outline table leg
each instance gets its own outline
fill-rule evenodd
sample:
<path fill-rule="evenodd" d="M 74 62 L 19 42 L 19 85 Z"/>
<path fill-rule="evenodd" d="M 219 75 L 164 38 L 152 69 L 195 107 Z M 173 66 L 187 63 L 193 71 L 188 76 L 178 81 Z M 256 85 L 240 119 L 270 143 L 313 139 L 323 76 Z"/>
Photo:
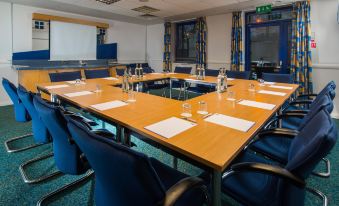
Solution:
<path fill-rule="evenodd" d="M 131 145 L 131 139 L 130 135 L 131 137 L 130 132 L 128 129 L 124 128 L 123 130 L 124 136 L 124 140 L 123 144 L 124 144 L 130 147 Z"/>
<path fill-rule="evenodd" d="M 278 128 L 280 128 L 282 127 L 282 119 L 279 119 L 278 125 L 279 123 Z M 282 108 L 281 106 L 278 112 L 278 115 L 282 114 Z"/>
<path fill-rule="evenodd" d="M 215 206 L 221 206 L 221 180 L 222 180 L 221 176 L 221 172 L 216 170 L 213 170 L 212 181 L 212 205 Z"/>
<path fill-rule="evenodd" d="M 170 99 L 172 99 L 172 80 L 171 78 L 169 84 L 170 82 L 170 92 L 169 90 L 170 94 Z"/>
<path fill-rule="evenodd" d="M 184 101 L 186 101 L 187 100 L 186 95 L 187 88 L 186 87 L 186 81 L 183 82 L 184 88 L 184 92 L 183 90 L 184 96 Z"/>
<path fill-rule="evenodd" d="M 122 127 L 119 125 L 117 125 L 116 128 L 117 132 L 116 137 L 117 141 L 120 142 L 122 141 Z"/>

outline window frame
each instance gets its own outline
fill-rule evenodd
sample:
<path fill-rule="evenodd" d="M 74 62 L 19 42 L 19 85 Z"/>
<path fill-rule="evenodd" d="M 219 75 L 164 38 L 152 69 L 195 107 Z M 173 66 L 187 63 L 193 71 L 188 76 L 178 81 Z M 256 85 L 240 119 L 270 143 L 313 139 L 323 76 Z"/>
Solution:
<path fill-rule="evenodd" d="M 180 22 L 175 24 L 175 60 L 176 63 L 194 63 L 196 62 L 196 58 L 195 56 L 191 58 L 187 57 L 178 57 L 178 46 L 180 43 L 183 44 L 184 40 L 181 40 L 183 41 L 179 42 L 179 31 L 178 27 L 183 27 L 186 25 L 194 25 L 195 28 L 197 20 L 188 20 L 190 21 Z M 195 44 L 197 43 L 194 43 L 194 47 L 195 49 L 194 53 L 196 52 L 196 48 Z M 197 35 L 195 30 L 195 36 Z M 183 37 L 182 35 L 182 38 L 180 39 L 183 39 Z M 186 50 L 189 51 L 189 49 Z M 185 40 L 188 41 L 190 40 Z M 188 57 L 188 54 L 187 55 Z"/>

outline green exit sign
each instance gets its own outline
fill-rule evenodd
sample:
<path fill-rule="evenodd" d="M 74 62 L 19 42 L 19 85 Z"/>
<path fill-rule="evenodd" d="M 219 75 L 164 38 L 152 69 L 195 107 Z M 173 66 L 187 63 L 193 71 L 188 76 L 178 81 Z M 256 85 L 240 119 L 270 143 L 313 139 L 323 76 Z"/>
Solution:
<path fill-rule="evenodd" d="M 272 10 L 272 5 L 264 5 L 262 6 L 256 7 L 256 13 L 259 14 L 270 13 Z"/>

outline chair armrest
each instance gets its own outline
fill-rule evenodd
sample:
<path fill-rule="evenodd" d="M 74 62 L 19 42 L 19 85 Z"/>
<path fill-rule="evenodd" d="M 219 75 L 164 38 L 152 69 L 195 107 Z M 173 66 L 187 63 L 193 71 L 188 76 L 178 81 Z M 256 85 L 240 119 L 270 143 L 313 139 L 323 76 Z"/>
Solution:
<path fill-rule="evenodd" d="M 301 114 L 305 114 L 305 115 L 309 113 L 310 110 L 288 110 L 283 113 L 285 114 L 291 114 L 289 113 L 293 114 L 297 114 L 295 113 Z"/>
<path fill-rule="evenodd" d="M 289 138 L 293 138 L 298 135 L 299 132 L 294 130 L 292 130 L 281 128 L 277 128 L 273 129 L 269 129 L 261 131 L 257 136 L 259 140 L 260 139 L 270 136 L 271 138 L 272 136 L 275 137 Z"/>
<path fill-rule="evenodd" d="M 272 124 L 276 123 L 276 122 L 285 118 L 289 118 L 293 117 L 302 119 L 303 118 L 307 115 L 302 113 L 296 112 L 297 113 L 287 111 L 281 114 L 276 116 L 276 117 L 266 124 L 265 129 L 269 128 Z"/>
<path fill-rule="evenodd" d="M 315 97 L 319 94 L 312 93 L 310 94 L 304 94 L 298 95 L 297 99 L 298 98 L 309 97 Z"/>
<path fill-rule="evenodd" d="M 209 196 L 207 188 L 204 184 L 204 182 L 201 178 L 195 177 L 188 177 L 181 180 L 167 190 L 163 206 L 171 206 L 175 205 L 176 201 L 186 192 L 192 189 L 201 189 L 204 194 L 206 199 L 207 205 L 209 205 Z"/>
<path fill-rule="evenodd" d="M 94 132 L 95 134 L 106 138 L 115 140 L 115 135 L 112 133 L 104 129 L 100 129 L 96 130 L 92 130 L 93 134 Z"/>
<path fill-rule="evenodd" d="M 305 105 L 309 105 L 313 103 L 313 100 L 296 100 L 291 102 L 290 101 L 289 105 L 303 105 L 301 104 Z"/>
<path fill-rule="evenodd" d="M 244 163 L 239 163 L 231 166 L 231 170 L 227 172 L 223 175 L 223 179 L 235 173 L 242 172 L 257 172 L 272 175 L 277 176 L 286 180 L 298 187 L 303 188 L 306 186 L 306 182 L 289 171 L 285 169 L 278 166 L 276 166 L 260 163 L 256 163 L 246 162 Z"/>

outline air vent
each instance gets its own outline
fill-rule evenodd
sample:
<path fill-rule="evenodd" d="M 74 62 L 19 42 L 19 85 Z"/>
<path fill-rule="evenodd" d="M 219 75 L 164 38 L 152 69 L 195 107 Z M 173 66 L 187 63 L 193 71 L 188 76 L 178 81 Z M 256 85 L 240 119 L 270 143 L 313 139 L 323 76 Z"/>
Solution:
<path fill-rule="evenodd" d="M 132 10 L 146 14 L 148 14 L 159 11 L 161 10 L 147 6 L 140 6 L 142 7 L 138 7 L 133 9 Z"/>
<path fill-rule="evenodd" d="M 98 2 L 104 3 L 108 5 L 121 1 L 122 0 L 95 0 Z"/>
<path fill-rule="evenodd" d="M 156 18 L 157 18 L 157 16 L 150 14 L 144 14 L 139 16 L 148 20 L 150 20 Z"/>

